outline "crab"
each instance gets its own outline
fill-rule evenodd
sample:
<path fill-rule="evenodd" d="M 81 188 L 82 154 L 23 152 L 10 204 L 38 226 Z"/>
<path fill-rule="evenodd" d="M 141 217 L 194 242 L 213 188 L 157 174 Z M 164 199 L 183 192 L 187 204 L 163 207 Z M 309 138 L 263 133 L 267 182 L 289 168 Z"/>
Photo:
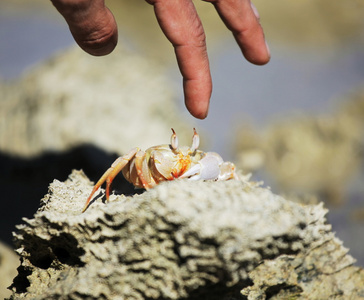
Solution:
<path fill-rule="evenodd" d="M 171 144 L 167 144 L 150 147 L 145 152 L 136 147 L 132 149 L 125 155 L 117 158 L 101 177 L 95 185 L 86 202 L 83 212 L 87 209 L 93 196 L 102 184 L 106 181 L 106 198 L 109 202 L 110 190 L 111 184 L 117 174 L 122 172 L 125 178 L 137 188 L 143 188 L 147 190 L 152 188 L 162 181 L 170 181 L 179 178 L 184 178 L 190 180 L 214 180 L 216 181 L 234 179 L 239 179 L 235 171 L 235 165 L 230 162 L 224 162 L 221 156 L 214 152 L 204 152 L 198 149 L 200 140 L 195 128 L 193 130 L 192 147 L 184 146 L 179 147 L 177 135 L 172 127 Z"/>

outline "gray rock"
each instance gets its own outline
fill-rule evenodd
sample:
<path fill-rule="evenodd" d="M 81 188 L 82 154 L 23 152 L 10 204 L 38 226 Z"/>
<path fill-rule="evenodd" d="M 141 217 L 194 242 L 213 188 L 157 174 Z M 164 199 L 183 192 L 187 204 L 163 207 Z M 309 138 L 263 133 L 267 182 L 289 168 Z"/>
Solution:
<path fill-rule="evenodd" d="M 13 298 L 52 299 L 243 299 L 260 299 L 286 297 L 321 299 L 332 297 L 357 299 L 364 296 L 364 269 L 353 266 L 354 260 L 335 237 L 325 219 L 326 209 L 321 205 L 304 205 L 287 200 L 246 179 L 214 182 L 178 180 L 162 183 L 138 196 L 112 195 L 109 203 L 103 203 L 103 193 L 98 194 L 85 213 L 80 214 L 86 199 L 92 188 L 92 184 L 82 171 L 74 171 L 66 182 L 55 181 L 50 185 L 49 192 L 41 201 L 41 206 L 32 219 L 25 219 L 15 235 L 15 243 L 21 258 L 19 273 L 12 286 Z"/>
<path fill-rule="evenodd" d="M 160 144 L 168 143 L 171 133 L 170 128 L 174 127 L 181 138 L 191 139 L 193 125 L 186 126 L 177 107 L 177 97 L 164 68 L 154 61 L 148 60 L 119 46 L 112 54 L 104 57 L 92 57 L 78 48 L 71 48 L 47 60 L 31 69 L 17 81 L 0 84 L 0 151 L 14 156 L 33 157 L 48 151 L 64 151 L 85 144 L 91 144 L 104 150 L 122 155 L 132 148 L 137 146 L 143 149 Z"/>

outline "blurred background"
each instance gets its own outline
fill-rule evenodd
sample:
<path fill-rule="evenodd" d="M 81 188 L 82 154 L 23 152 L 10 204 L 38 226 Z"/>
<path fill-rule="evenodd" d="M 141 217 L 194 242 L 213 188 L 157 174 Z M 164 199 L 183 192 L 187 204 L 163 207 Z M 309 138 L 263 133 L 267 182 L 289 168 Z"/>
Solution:
<path fill-rule="evenodd" d="M 270 63 L 265 66 L 254 66 L 245 61 L 231 34 L 223 25 L 212 5 L 199 1 L 195 2 L 205 28 L 214 87 L 208 119 L 201 121 L 196 120 L 187 113 L 183 102 L 182 83 L 171 46 L 159 29 L 151 6 L 143 1 L 111 0 L 106 2 L 118 21 L 120 38 L 117 50 L 111 56 L 100 58 L 89 57 L 76 47 L 65 22 L 48 1 L 2 0 L 0 4 L 0 181 L 2 208 L 0 214 L 0 240 L 11 245 L 11 233 L 21 221 L 21 217 L 32 217 L 52 179 L 65 180 L 72 169 L 82 168 L 94 182 L 117 156 L 136 146 L 144 148 L 169 141 L 171 127 L 175 128 L 182 144 L 190 144 L 193 126 L 197 128 L 203 143 L 201 149 L 220 153 L 225 160 L 231 160 L 245 172 L 252 172 L 252 180 L 264 180 L 264 185 L 292 200 L 313 203 L 323 201 L 330 210 L 328 218 L 338 236 L 358 261 L 358 265 L 364 266 L 364 192 L 363 177 L 364 107 L 364 2 L 360 0 L 335 1 L 325 0 L 297 0 L 255 1 L 272 55 Z M 132 187 L 116 186 L 116 190 L 132 193 Z"/>

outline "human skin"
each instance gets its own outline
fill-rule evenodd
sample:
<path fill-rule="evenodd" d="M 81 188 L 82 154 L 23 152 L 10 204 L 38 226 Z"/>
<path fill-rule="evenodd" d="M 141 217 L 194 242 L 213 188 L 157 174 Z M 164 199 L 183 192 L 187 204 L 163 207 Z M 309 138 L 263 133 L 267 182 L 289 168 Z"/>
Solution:
<path fill-rule="evenodd" d="M 212 83 L 207 52 L 205 35 L 203 27 L 192 0 L 145 0 L 153 6 L 156 17 L 163 32 L 174 48 L 178 65 L 183 78 L 183 85 L 186 107 L 193 116 L 203 120 L 207 115 L 212 89 Z M 83 50 L 92 55 L 99 56 L 110 54 L 116 46 L 118 37 L 116 21 L 110 10 L 105 6 L 104 0 L 51 0 L 53 4 L 65 19 L 76 42 Z M 260 25 L 257 11 L 249 0 L 204 0 L 213 4 L 226 26 L 232 33 L 245 58 L 250 62 L 257 65 L 266 64 L 270 58 L 270 53 L 265 41 L 263 30 Z"/>

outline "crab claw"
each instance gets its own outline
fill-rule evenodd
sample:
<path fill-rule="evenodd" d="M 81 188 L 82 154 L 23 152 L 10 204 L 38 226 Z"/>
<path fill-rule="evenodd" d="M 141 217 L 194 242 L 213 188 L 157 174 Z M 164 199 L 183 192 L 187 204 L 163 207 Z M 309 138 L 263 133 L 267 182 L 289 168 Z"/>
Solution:
<path fill-rule="evenodd" d="M 233 163 L 229 162 L 224 162 L 219 166 L 220 170 L 219 179 L 220 180 L 239 179 L 239 176 L 236 174 L 235 170 L 235 166 Z"/>
<path fill-rule="evenodd" d="M 218 179 L 220 174 L 220 166 L 223 162 L 221 156 L 216 153 L 212 152 L 207 152 L 205 156 L 196 164 L 193 166 L 181 176 L 178 178 L 188 178 L 191 180 L 209 180 Z"/>

